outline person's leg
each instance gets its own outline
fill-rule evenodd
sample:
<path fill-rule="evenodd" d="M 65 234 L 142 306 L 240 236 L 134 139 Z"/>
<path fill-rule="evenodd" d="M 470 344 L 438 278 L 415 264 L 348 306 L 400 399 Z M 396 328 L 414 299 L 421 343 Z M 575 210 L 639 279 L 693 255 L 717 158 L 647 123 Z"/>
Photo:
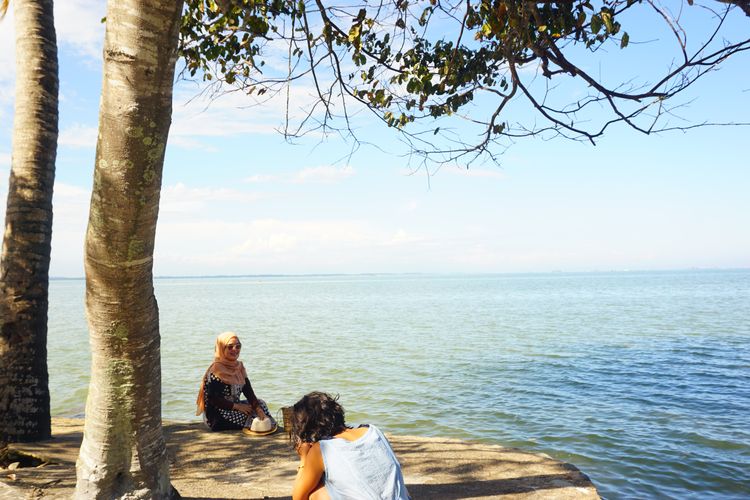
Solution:
<path fill-rule="evenodd" d="M 239 430 L 243 428 L 243 424 L 238 424 L 222 418 L 217 418 L 212 422 L 208 424 L 210 429 L 214 431 Z"/>

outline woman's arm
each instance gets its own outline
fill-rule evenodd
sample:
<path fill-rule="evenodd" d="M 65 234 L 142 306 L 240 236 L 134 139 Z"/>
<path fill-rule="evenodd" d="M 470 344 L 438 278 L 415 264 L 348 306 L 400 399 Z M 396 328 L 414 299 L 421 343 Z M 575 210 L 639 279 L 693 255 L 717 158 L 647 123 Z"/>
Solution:
<path fill-rule="evenodd" d="M 249 392 L 253 398 L 250 404 L 236 403 L 228 399 L 224 395 L 224 387 L 227 385 L 220 381 L 211 377 L 207 386 L 206 397 L 207 403 L 214 407 L 226 410 L 237 410 L 249 415 L 255 411 L 257 414 L 257 401 L 247 378 L 243 391 L 247 397 L 246 389 L 249 387 Z"/>
<path fill-rule="evenodd" d="M 257 404 L 258 400 L 253 390 L 250 381 L 246 376 L 245 383 L 242 389 L 243 394 L 246 396 L 247 400 L 253 407 Z"/>
<path fill-rule="evenodd" d="M 304 442 L 297 450 L 300 456 L 300 460 L 292 494 L 293 500 L 307 500 L 312 492 L 314 492 L 320 485 L 324 470 L 324 465 L 319 443 L 310 444 Z"/>
<path fill-rule="evenodd" d="M 224 383 L 215 379 L 209 375 L 209 381 L 206 388 L 206 400 L 211 406 L 227 410 L 233 409 L 233 402 L 226 399 L 223 395 Z"/>
<path fill-rule="evenodd" d="M 247 405 L 241 404 L 236 407 L 248 415 L 254 413 L 261 421 L 266 417 L 259 403 L 258 399 L 253 390 L 249 380 L 246 376 L 245 383 L 242 389 L 243 394 L 245 395 L 249 404 Z"/>

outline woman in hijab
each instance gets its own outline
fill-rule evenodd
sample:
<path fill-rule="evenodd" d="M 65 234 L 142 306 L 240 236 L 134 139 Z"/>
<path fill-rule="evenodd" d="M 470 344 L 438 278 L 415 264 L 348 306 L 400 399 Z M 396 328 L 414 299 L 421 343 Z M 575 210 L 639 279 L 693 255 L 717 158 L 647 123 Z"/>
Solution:
<path fill-rule="evenodd" d="M 242 362 L 238 360 L 242 345 L 237 335 L 232 332 L 224 332 L 216 338 L 214 361 L 205 372 L 198 395 L 196 415 L 203 414 L 205 422 L 212 431 L 249 429 L 255 417 L 261 420 L 269 417 L 275 429 L 275 424 L 264 401 L 258 399 L 255 395 Z M 239 399 L 243 393 L 247 400 Z"/>

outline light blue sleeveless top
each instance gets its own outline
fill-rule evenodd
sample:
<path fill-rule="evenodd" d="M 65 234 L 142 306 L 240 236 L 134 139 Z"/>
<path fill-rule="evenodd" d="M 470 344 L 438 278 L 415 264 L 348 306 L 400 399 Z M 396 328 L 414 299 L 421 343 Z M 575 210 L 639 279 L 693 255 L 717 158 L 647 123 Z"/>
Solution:
<path fill-rule="evenodd" d="M 325 468 L 325 486 L 332 500 L 408 500 L 409 496 L 405 486 L 400 465 L 387 439 L 379 429 L 371 425 L 363 436 L 353 442 L 338 438 L 327 439 L 319 441 Z"/>

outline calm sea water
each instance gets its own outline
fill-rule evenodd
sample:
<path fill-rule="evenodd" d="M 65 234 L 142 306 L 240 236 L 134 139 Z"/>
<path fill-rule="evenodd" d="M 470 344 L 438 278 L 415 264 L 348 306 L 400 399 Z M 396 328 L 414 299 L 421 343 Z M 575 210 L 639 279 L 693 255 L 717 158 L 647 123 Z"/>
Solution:
<path fill-rule="evenodd" d="M 572 463 L 589 475 L 605 498 L 750 498 L 750 270 L 732 271 L 636 272 L 581 274 L 476 275 L 395 275 L 157 279 L 156 291 L 161 313 L 164 418 L 193 421 L 195 398 L 200 378 L 211 359 L 215 335 L 226 330 L 238 331 L 244 346 L 242 354 L 257 394 L 276 410 L 314 389 L 340 394 L 350 422 L 374 422 L 393 433 L 453 437 L 540 451 Z M 90 360 L 83 306 L 83 280 L 55 280 L 51 282 L 49 324 L 49 366 L 54 416 L 82 415 L 87 390 Z"/>

